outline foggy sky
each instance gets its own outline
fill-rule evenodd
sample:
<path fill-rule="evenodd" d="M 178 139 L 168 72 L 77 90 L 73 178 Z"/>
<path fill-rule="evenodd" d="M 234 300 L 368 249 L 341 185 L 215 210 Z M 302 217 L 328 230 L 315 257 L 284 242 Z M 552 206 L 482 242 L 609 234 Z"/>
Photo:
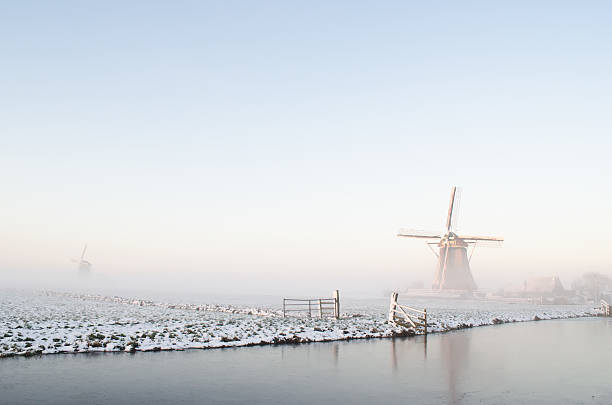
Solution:
<path fill-rule="evenodd" d="M 612 99 L 609 6 L 604 2 L 584 5 L 557 2 L 494 4 L 487 2 L 425 4 L 360 2 L 289 4 L 282 2 L 71 3 L 19 3 L 4 5 L 0 18 L 1 71 L 0 126 L 0 274 L 5 285 L 122 285 L 181 290 L 309 294 L 334 290 L 376 293 L 420 281 L 430 285 L 436 260 L 422 241 L 396 238 L 398 228 L 443 229 L 451 186 L 463 186 L 459 230 L 472 234 L 505 237 L 503 249 L 476 249 L 471 267 L 478 286 L 494 289 L 533 276 L 559 275 L 566 286 L 584 270 L 611 273 L 610 238 L 610 106 Z M 78 280 L 73 262 L 86 242 L 94 271 L 88 281 Z"/>

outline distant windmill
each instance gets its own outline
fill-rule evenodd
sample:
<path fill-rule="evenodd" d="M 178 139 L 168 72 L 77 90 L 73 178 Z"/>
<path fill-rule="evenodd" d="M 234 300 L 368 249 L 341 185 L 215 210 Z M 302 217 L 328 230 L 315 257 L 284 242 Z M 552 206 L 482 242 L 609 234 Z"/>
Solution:
<path fill-rule="evenodd" d="M 80 260 L 76 260 L 74 259 L 71 261 L 78 263 L 78 269 L 81 274 L 87 274 L 90 272 L 92 265 L 89 261 L 84 260 L 85 255 L 87 248 L 87 243 L 84 247 Z"/>
<path fill-rule="evenodd" d="M 503 242 L 503 238 L 474 236 L 459 236 L 454 232 L 457 228 L 456 224 L 457 212 L 460 200 L 460 190 L 453 186 L 446 224 L 445 234 L 441 236 L 433 232 L 428 232 L 408 230 L 399 230 L 398 236 L 403 237 L 429 239 L 438 240 L 426 243 L 438 258 L 438 266 L 431 289 L 448 290 L 463 290 L 472 291 L 477 288 L 470 270 L 471 253 L 468 259 L 467 252 L 468 245 L 473 245 L 474 250 L 477 243 L 493 242 L 499 246 Z M 439 254 L 431 246 L 436 244 L 439 248 Z"/>

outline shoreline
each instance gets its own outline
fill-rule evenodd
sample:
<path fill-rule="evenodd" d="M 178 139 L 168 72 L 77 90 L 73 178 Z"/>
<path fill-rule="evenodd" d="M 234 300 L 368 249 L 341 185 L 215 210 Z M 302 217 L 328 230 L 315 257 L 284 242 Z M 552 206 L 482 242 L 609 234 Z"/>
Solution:
<path fill-rule="evenodd" d="M 6 329 L 0 324 L 0 358 L 41 356 L 51 354 L 67 354 L 201 350 L 272 345 L 293 345 L 310 343 L 420 336 L 413 330 L 391 325 L 386 322 L 386 315 L 374 310 L 371 314 L 345 313 L 342 319 L 294 318 L 278 317 L 278 311 L 215 305 L 168 304 L 123 298 L 47 292 L 39 296 L 47 305 L 70 308 L 82 317 L 78 322 L 73 319 L 31 321 L 25 316 L 22 323 L 5 323 Z M 481 308 L 432 308 L 428 333 L 441 333 L 483 326 L 543 320 L 597 317 L 600 311 L 593 308 L 544 306 L 518 307 L 510 305 L 500 308 L 473 303 Z M 125 321 L 117 320 L 119 315 L 124 315 Z M 91 315 L 83 315 L 94 309 Z M 89 306 L 92 299 L 95 305 Z"/>
<path fill-rule="evenodd" d="M 155 352 L 172 352 L 204 350 L 229 349 L 233 348 L 237 349 L 250 347 L 263 346 L 300 345 L 322 343 L 344 342 L 354 340 L 360 340 L 406 338 L 411 338 L 419 336 L 427 336 L 422 333 L 416 333 L 411 329 L 406 329 L 402 332 L 398 332 L 388 336 L 375 336 L 377 335 L 355 337 L 349 336 L 342 338 L 337 338 L 318 340 L 304 340 L 296 341 L 292 338 L 282 339 L 270 342 L 264 341 L 257 343 L 250 343 L 231 345 L 208 346 L 180 348 L 154 348 L 127 350 L 99 350 L 77 351 L 60 351 L 47 353 L 37 352 L 28 352 L 4 354 L 0 353 L 0 359 L 4 359 L 18 357 L 25 357 L 25 358 L 54 355 L 72 355 L 95 354 L 127 354 Z M 461 326 L 449 329 L 430 332 L 427 334 L 441 334 L 468 329 L 517 323 L 534 322 L 542 321 L 593 318 L 598 318 L 602 316 L 598 314 L 587 315 L 553 318 L 525 320 L 517 320 L 505 321 L 488 324 Z"/>

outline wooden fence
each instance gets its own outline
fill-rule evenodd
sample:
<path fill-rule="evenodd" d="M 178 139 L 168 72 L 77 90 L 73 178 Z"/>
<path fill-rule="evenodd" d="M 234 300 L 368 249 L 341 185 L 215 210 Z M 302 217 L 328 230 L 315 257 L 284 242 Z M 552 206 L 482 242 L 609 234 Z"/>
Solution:
<path fill-rule="evenodd" d="M 388 321 L 391 324 L 408 328 L 413 328 L 415 331 L 422 330 L 425 335 L 427 334 L 427 310 L 425 309 L 421 310 L 398 304 L 398 293 L 394 292 L 391 295 Z"/>
<path fill-rule="evenodd" d="M 339 290 L 334 290 L 332 298 L 300 299 L 293 299 L 283 298 L 283 317 L 286 317 L 288 313 L 293 312 L 307 313 L 309 317 L 313 317 L 313 313 L 320 318 L 327 317 L 333 317 L 337 319 L 340 317 L 340 313 Z"/>
<path fill-rule="evenodd" d="M 610 305 L 606 300 L 602 299 L 600 302 L 600 309 L 602 312 L 603 316 L 611 316 L 611 310 Z"/>

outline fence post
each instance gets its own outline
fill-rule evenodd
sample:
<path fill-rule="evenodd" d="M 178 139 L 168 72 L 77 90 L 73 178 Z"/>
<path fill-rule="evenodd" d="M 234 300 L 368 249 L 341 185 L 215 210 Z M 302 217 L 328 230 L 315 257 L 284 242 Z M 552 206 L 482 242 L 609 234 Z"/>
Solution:
<path fill-rule="evenodd" d="M 339 294 L 339 290 L 335 290 L 333 293 L 333 295 L 335 302 L 334 315 L 336 319 L 339 319 L 340 315 L 340 309 Z"/>
<path fill-rule="evenodd" d="M 424 312 L 424 333 L 426 336 L 428 332 L 427 327 L 427 310 L 425 307 Z"/>
<path fill-rule="evenodd" d="M 323 317 L 323 311 L 322 306 L 321 299 L 318 300 L 319 308 L 319 315 L 322 320 Z"/>
<path fill-rule="evenodd" d="M 397 303 L 397 299 L 398 295 L 396 292 L 392 292 L 390 300 L 390 305 L 389 312 L 388 321 L 392 323 L 395 323 L 395 307 Z"/>
<path fill-rule="evenodd" d="M 286 299 L 283 299 L 283 318 L 287 317 L 286 316 L 286 307 L 285 303 Z"/>
<path fill-rule="evenodd" d="M 308 300 L 308 307 L 309 313 L 309 317 L 312 317 L 311 310 L 311 300 Z"/>

